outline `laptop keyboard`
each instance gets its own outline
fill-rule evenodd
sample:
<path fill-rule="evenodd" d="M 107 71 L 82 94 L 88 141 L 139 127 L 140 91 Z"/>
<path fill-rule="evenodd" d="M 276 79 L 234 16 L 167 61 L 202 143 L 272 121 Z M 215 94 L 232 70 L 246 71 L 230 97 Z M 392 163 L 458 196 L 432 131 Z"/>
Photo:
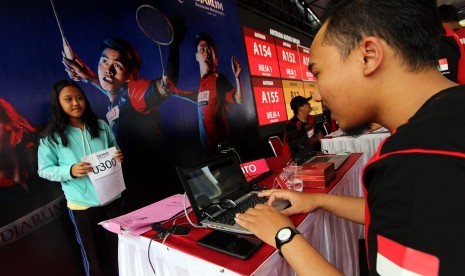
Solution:
<path fill-rule="evenodd" d="M 236 223 L 234 219 L 236 213 L 244 213 L 247 209 L 252 207 L 259 203 L 264 203 L 269 199 L 266 197 L 260 197 L 256 194 L 254 193 L 238 204 L 235 208 L 231 209 L 227 209 L 227 210 L 216 217 L 212 218 L 211 220 L 215 222 L 224 223 L 224 224 L 233 225 Z"/>

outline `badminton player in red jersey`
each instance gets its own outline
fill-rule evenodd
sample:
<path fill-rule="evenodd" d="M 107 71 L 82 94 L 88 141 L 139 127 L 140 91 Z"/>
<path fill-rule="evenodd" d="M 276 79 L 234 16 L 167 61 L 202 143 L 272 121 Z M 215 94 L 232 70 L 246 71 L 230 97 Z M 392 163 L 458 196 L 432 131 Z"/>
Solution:
<path fill-rule="evenodd" d="M 231 60 L 231 64 L 236 82 L 236 88 L 231 84 L 224 74 L 217 72 L 218 59 L 217 58 L 216 44 L 209 34 L 202 32 L 196 35 L 195 41 L 196 59 L 199 63 L 200 75 L 200 85 L 198 91 L 182 91 L 176 88 L 169 78 L 164 81 L 162 86 L 169 94 L 173 93 L 190 98 L 197 103 L 199 119 L 199 125 L 200 139 L 207 153 L 212 153 L 217 152 L 219 143 L 225 142 L 229 143 L 233 142 L 231 136 L 228 119 L 229 104 L 242 104 L 243 100 L 240 76 L 242 68 L 238 59 L 233 56 Z"/>

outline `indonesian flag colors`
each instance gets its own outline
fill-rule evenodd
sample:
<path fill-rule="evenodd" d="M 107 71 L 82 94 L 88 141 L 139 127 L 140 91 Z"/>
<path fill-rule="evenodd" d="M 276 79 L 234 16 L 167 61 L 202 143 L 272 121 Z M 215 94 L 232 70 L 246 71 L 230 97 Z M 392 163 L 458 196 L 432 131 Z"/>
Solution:
<path fill-rule="evenodd" d="M 381 275 L 386 276 L 384 275 L 394 276 L 398 275 L 407 276 L 414 275 L 437 276 L 439 268 L 439 259 L 435 256 L 404 246 L 394 241 L 378 235 L 377 239 L 378 241 L 377 266 L 377 272 Z"/>
<path fill-rule="evenodd" d="M 439 68 L 438 68 L 440 72 L 446 71 L 449 70 L 448 63 L 446 58 L 442 58 L 444 59 L 439 59 Z"/>

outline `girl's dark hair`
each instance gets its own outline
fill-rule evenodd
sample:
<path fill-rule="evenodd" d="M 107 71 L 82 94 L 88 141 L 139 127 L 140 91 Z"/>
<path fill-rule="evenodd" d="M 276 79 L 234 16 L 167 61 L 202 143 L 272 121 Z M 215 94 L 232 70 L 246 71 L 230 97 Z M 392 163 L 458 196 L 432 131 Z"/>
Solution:
<path fill-rule="evenodd" d="M 53 142 L 57 143 L 56 134 L 59 136 L 64 147 L 69 143 L 64 133 L 66 128 L 69 123 L 69 117 L 63 110 L 59 102 L 59 95 L 63 88 L 71 86 L 75 87 L 81 91 L 85 101 L 85 109 L 82 118 L 92 138 L 99 137 L 100 129 L 98 125 L 98 117 L 94 112 L 84 92 L 76 82 L 64 79 L 57 82 L 54 85 L 50 95 L 50 115 L 47 124 L 42 132 L 41 131 L 40 137 L 49 137 Z"/>

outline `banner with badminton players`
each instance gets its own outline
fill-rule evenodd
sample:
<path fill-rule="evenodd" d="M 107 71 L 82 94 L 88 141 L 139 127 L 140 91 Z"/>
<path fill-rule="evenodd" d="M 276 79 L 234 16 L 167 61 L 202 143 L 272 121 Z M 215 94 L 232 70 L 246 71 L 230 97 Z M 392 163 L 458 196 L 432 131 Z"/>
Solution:
<path fill-rule="evenodd" d="M 235 0 L 186 0 L 144 1 L 104 0 L 100 1 L 30 0 L 20 1 L 6 0 L 0 2 L 0 79 L 2 86 L 0 108 L 0 119 L 12 125 L 6 132 L 0 131 L 0 160 L 0 170 L 2 177 L 0 188 L 0 202 L 2 217 L 0 228 L 0 259 L 7 265 L 0 267 L 0 274 L 9 275 L 10 269 L 33 271 L 40 271 L 47 275 L 60 274 L 55 270 L 70 271 L 56 256 L 74 256 L 74 237 L 62 225 L 67 223 L 66 204 L 59 184 L 45 181 L 37 177 L 35 169 L 18 174 L 25 167 L 11 167 L 13 157 L 33 162 L 29 169 L 35 165 L 37 134 L 47 121 L 50 92 L 54 83 L 62 79 L 73 79 L 84 89 L 95 113 L 110 125 L 125 156 L 123 167 L 127 194 L 123 194 L 130 208 L 134 209 L 176 193 L 183 193 L 173 165 L 217 151 L 218 144 L 234 147 L 245 161 L 259 156 L 247 156 L 255 151 L 250 140 L 255 138 L 251 129 L 256 129 L 257 123 L 242 32 Z M 19 257 L 25 261 L 31 260 L 30 264 L 17 267 L 12 260 Z M 41 248 L 39 254 L 28 247 Z M 26 154 L 19 156 L 20 150 L 27 149 Z M 61 217 L 65 218 L 63 223 L 56 223 Z M 79 256 L 75 266 L 81 267 Z M 24 141 L 25 147 L 16 146 Z M 46 249 L 38 244 L 48 244 Z M 0 129 L 6 123 L 1 120 Z"/>

